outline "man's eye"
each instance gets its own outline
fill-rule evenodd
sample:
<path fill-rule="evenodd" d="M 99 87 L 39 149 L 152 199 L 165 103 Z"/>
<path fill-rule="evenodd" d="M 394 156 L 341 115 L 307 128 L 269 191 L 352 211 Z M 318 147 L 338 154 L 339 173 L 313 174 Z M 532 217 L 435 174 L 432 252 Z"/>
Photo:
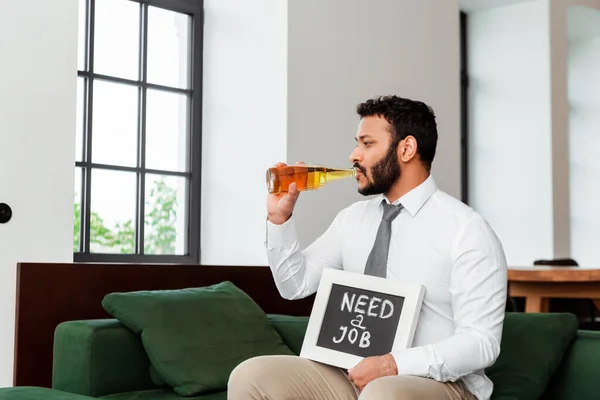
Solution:
<path fill-rule="evenodd" d="M 372 144 L 372 142 L 368 142 L 366 141 L 362 143 L 366 146 L 368 146 Z"/>

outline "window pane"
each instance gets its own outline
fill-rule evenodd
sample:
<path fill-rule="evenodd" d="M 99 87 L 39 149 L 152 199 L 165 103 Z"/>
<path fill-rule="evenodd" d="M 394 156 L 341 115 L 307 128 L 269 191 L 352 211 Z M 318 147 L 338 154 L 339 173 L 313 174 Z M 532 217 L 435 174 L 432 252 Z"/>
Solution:
<path fill-rule="evenodd" d="M 78 78 L 77 83 L 77 101 L 76 124 L 76 149 L 75 160 L 78 161 L 82 161 L 83 155 L 83 143 L 84 121 L 84 100 L 85 78 Z"/>
<path fill-rule="evenodd" d="M 186 217 L 186 178 L 147 174 L 146 179 L 144 250 L 145 254 L 172 254 L 181 255 L 185 254 L 186 232 L 185 225 Z"/>
<path fill-rule="evenodd" d="M 139 76 L 139 68 L 140 4 L 132 1 L 124 0 L 101 0 L 95 2 L 94 72 L 101 74 L 137 80 Z"/>
<path fill-rule="evenodd" d="M 146 132 L 146 167 L 152 169 L 187 171 L 188 113 L 188 96 L 149 89 L 147 93 Z"/>
<path fill-rule="evenodd" d="M 148 13 L 148 82 L 168 86 L 182 88 L 189 88 L 190 56 L 190 46 L 191 18 L 187 15 L 149 6 Z"/>
<path fill-rule="evenodd" d="M 79 0 L 78 23 L 78 70 L 85 71 L 85 59 L 86 37 L 86 22 L 87 4 L 88 0 Z"/>
<path fill-rule="evenodd" d="M 76 167 L 75 170 L 74 195 L 74 227 L 73 231 L 74 235 L 73 240 L 73 252 L 80 252 L 80 235 L 82 223 L 81 213 L 82 185 L 82 177 L 83 169 Z"/>
<path fill-rule="evenodd" d="M 137 144 L 139 89 L 131 86 L 106 82 L 94 79 L 92 135 L 92 157 L 94 163 L 98 163 L 129 166 L 137 166 Z"/>
<path fill-rule="evenodd" d="M 100 170 L 94 169 L 92 173 L 91 204 L 90 238 L 90 249 L 92 253 L 110 253 L 133 254 L 135 249 L 135 223 L 136 201 L 136 174 L 127 172 Z"/>

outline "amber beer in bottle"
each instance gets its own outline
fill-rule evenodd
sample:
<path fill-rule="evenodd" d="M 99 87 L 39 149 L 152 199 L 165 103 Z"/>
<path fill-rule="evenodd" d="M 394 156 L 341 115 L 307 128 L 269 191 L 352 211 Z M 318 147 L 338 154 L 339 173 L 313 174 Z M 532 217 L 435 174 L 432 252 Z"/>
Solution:
<path fill-rule="evenodd" d="M 313 166 L 296 165 L 292 166 L 273 167 L 268 169 L 266 175 L 267 188 L 270 194 L 276 194 L 288 191 L 290 184 L 295 182 L 298 190 L 301 191 L 318 189 L 328 182 L 345 178 L 354 177 L 356 173 L 356 169 L 344 169 L 328 168 L 320 166 Z"/>

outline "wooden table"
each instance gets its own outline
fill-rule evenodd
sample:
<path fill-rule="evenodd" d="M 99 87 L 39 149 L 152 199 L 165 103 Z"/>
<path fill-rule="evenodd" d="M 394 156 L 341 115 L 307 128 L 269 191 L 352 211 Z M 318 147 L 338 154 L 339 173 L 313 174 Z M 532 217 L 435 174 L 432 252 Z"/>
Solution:
<path fill-rule="evenodd" d="M 508 274 L 508 294 L 512 297 L 525 297 L 525 312 L 549 312 L 549 298 L 581 298 L 593 300 L 596 307 L 600 310 L 600 268 L 578 267 L 528 266 L 530 267 L 509 267 Z"/>

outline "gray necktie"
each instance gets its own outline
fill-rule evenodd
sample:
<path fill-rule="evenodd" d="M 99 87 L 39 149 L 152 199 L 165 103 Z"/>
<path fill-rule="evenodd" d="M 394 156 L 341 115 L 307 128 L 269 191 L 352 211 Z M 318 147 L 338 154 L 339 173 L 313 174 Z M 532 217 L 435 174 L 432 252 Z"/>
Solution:
<path fill-rule="evenodd" d="M 365 271 L 365 275 L 371 275 L 386 278 L 388 253 L 391 235 L 391 226 L 392 222 L 398 215 L 403 207 L 400 205 L 396 206 L 386 203 L 384 199 L 382 204 L 384 208 L 382 219 L 376 236 L 375 242 L 366 263 Z"/>

